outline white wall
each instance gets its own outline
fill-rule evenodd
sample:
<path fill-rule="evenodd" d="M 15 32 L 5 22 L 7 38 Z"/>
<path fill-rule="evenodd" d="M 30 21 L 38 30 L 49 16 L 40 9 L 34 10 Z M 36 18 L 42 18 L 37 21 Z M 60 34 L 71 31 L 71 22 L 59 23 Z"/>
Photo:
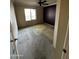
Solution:
<path fill-rule="evenodd" d="M 18 37 L 18 29 L 16 19 L 14 8 L 12 1 L 10 4 L 10 24 L 11 28 L 10 26 L 11 29 L 10 29 L 13 35 L 14 39 L 17 39 Z"/>
<path fill-rule="evenodd" d="M 61 0 L 57 0 L 56 5 L 56 12 L 55 23 L 54 36 L 53 45 L 55 49 L 56 47 L 57 36 L 58 30 L 59 19 L 60 11 L 60 6 Z"/>

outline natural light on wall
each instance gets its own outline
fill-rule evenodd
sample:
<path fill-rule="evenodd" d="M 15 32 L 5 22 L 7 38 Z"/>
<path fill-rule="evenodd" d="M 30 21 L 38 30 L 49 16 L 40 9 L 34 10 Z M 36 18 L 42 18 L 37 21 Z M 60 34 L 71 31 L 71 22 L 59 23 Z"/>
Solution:
<path fill-rule="evenodd" d="M 27 21 L 36 20 L 36 9 L 24 9 L 25 15 L 25 20 Z"/>

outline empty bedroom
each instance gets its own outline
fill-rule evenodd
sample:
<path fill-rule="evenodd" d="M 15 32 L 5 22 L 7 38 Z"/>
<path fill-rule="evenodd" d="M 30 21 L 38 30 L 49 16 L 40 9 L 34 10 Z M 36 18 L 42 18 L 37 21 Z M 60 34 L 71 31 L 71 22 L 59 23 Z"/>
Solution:
<path fill-rule="evenodd" d="M 57 55 L 59 58 L 60 55 L 53 54 L 55 53 L 57 49 L 55 50 L 54 39 L 55 37 L 54 37 L 56 33 L 55 30 L 56 32 L 57 23 L 56 18 L 59 16 L 57 16 L 58 14 L 56 16 L 56 11 L 58 12 L 59 10 L 58 11 L 55 9 L 60 7 L 57 7 L 58 3 L 57 5 L 57 0 L 11 0 L 10 7 L 11 11 L 10 9 L 11 13 L 11 22 L 10 20 L 11 28 L 10 26 L 11 30 L 11 41 L 10 39 L 11 43 L 10 52 L 11 54 L 11 59 L 16 59 L 14 58 L 18 59 L 16 58 L 21 59 L 56 59 L 55 55 L 56 57 Z M 62 22 L 64 24 L 65 24 L 64 21 L 60 21 L 63 19 L 59 20 L 60 22 L 58 26 L 59 26 L 58 30 L 62 30 L 60 28 L 62 28 L 60 24 Z M 60 46 L 57 46 L 58 50 Z M 59 32 L 57 32 L 57 36 L 58 34 L 59 35 Z M 68 27 L 66 26 L 64 26 L 64 28 L 66 29 L 65 27 Z M 65 30 L 62 31 L 66 32 L 67 31 Z M 66 34 L 64 33 L 63 33 L 60 35 Z M 12 56 L 13 55 L 18 55 L 16 56 Z M 68 21 L 67 21 L 66 25 L 67 25 Z M 58 37 L 60 38 L 61 36 L 60 37 L 58 36 L 56 37 Z M 63 0 L 64 2 L 66 1 L 64 0 Z M 56 44 L 59 45 L 59 43 Z M 63 36 L 64 37 L 66 35 Z M 60 42 L 59 40 L 58 42 Z M 64 43 L 64 40 L 63 41 Z"/>

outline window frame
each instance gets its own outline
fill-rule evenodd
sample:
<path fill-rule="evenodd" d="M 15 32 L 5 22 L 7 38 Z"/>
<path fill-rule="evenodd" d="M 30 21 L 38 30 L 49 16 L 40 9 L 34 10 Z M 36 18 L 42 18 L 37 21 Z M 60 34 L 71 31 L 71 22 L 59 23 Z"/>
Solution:
<path fill-rule="evenodd" d="M 25 8 L 24 11 L 25 17 L 25 21 L 32 21 L 37 19 L 37 15 L 36 17 L 37 12 L 36 11 L 38 11 L 34 8 Z M 29 9 L 30 11 L 30 16 L 29 14 L 30 20 L 27 20 L 26 16 L 27 18 L 25 11 L 26 13 L 26 9 Z M 34 14 L 35 13 L 34 17 L 36 18 L 34 19 L 32 19 L 32 14 L 31 10 L 35 10 Z"/>

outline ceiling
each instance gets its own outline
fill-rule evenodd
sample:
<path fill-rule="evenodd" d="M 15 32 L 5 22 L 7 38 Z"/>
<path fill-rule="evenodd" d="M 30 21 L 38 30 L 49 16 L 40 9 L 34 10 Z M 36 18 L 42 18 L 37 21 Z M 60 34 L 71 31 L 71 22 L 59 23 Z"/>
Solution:
<path fill-rule="evenodd" d="M 39 6 L 38 3 L 39 0 L 14 0 L 14 3 L 18 4 L 19 3 L 20 4 L 29 5 L 32 6 L 30 5 L 35 6 Z M 56 0 L 46 0 L 48 4 L 51 4 L 56 3 Z"/>

